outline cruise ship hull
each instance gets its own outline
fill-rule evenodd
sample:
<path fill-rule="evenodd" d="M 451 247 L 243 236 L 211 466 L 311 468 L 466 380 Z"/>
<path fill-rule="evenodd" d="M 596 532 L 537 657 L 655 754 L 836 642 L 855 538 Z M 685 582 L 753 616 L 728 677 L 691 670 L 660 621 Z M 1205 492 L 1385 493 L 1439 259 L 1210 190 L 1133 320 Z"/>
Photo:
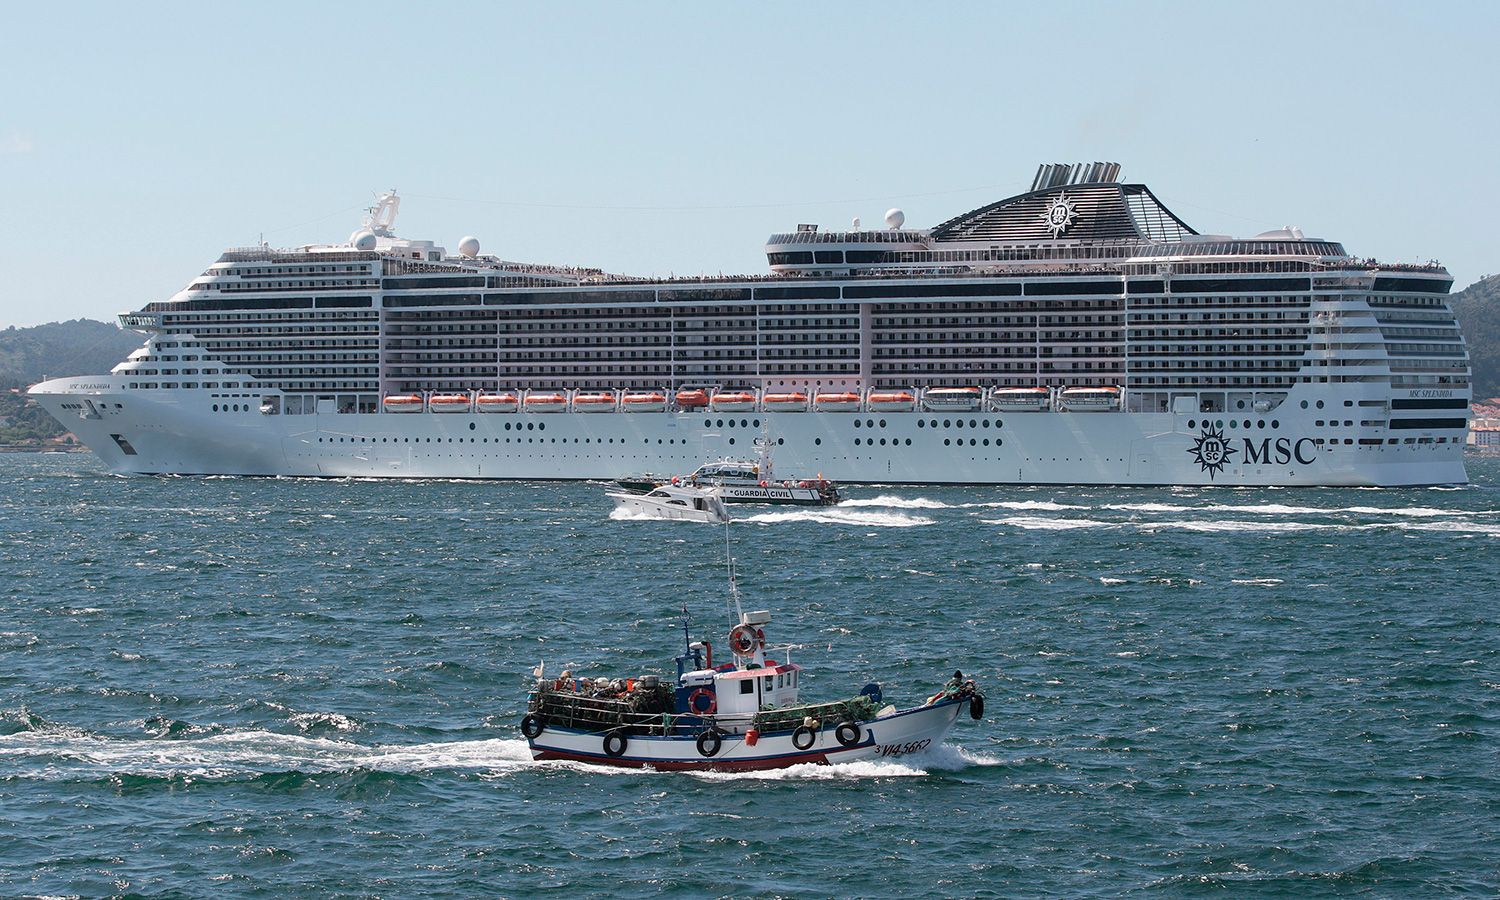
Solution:
<path fill-rule="evenodd" d="M 687 472 L 708 459 L 753 453 L 757 438 L 773 440 L 778 469 L 849 483 L 979 484 L 1290 485 L 1407 486 L 1466 483 L 1461 444 L 1415 431 L 1341 425 L 1313 403 L 1339 408 L 1369 398 L 1354 390 L 1343 393 L 1320 387 L 1305 410 L 1295 389 L 1279 408 L 1267 412 L 1191 414 L 1122 412 L 742 412 L 415 414 L 322 412 L 304 415 L 262 414 L 259 394 L 229 405 L 206 391 L 128 391 L 97 377 L 53 380 L 33 387 L 30 393 L 117 473 L 387 478 L 612 479 L 643 471 Z"/>

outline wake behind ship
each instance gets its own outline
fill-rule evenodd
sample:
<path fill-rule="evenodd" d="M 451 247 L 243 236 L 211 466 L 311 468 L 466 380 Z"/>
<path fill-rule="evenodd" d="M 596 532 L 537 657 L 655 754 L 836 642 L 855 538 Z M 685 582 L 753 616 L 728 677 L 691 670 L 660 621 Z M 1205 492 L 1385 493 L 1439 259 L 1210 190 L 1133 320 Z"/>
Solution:
<path fill-rule="evenodd" d="M 1142 185 L 1120 182 L 1117 164 L 1042 165 L 1028 191 L 919 230 L 892 209 L 883 228 L 826 231 L 809 224 L 768 239 L 769 275 L 648 280 L 587 269 L 516 263 L 480 254 L 478 240 L 464 237 L 454 256 L 432 242 L 396 236 L 397 195 L 384 194 L 345 244 L 231 249 L 175 296 L 120 316 L 121 325 L 147 335 L 144 346 L 106 375 L 60 378 L 33 386 L 29 393 L 117 473 L 610 480 L 635 471 L 688 471 L 705 460 L 751 454 L 757 440 L 770 441 L 784 467 L 844 482 L 1306 485 L 1417 485 L 1461 482 L 1470 385 L 1467 350 L 1445 299 L 1453 281 L 1442 266 L 1377 264 L 1290 227 L 1243 239 L 1196 233 Z"/>

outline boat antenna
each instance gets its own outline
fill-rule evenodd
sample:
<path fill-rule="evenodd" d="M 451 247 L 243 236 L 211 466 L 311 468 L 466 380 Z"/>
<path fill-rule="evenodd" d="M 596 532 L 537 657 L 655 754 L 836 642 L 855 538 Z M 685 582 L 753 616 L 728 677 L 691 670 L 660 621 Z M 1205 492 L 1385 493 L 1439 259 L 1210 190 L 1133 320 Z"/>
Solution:
<path fill-rule="evenodd" d="M 684 631 L 685 652 L 690 652 L 691 648 L 690 625 L 690 618 L 686 602 L 684 602 L 682 608 L 682 623 Z"/>
<path fill-rule="evenodd" d="M 730 596 L 734 607 L 734 624 L 738 624 L 743 620 L 743 616 L 737 582 L 734 560 L 730 552 L 730 521 L 725 521 L 725 547 Z"/>

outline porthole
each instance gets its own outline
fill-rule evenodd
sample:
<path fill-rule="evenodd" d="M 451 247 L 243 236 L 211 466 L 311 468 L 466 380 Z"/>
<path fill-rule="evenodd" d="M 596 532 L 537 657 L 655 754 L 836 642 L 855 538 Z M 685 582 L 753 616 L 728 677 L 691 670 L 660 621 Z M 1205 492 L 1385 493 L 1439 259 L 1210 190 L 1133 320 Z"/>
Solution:
<path fill-rule="evenodd" d="M 997 447 L 1001 446 L 1003 442 L 1002 439 L 998 438 L 996 439 L 995 440 L 995 446 Z"/>
<path fill-rule="evenodd" d="M 969 441 L 969 445 L 972 446 L 976 446 L 977 442 L 975 438 L 970 438 Z"/>
<path fill-rule="evenodd" d="M 469 430 L 474 431 L 477 427 L 476 423 L 470 422 L 468 426 Z"/>
<path fill-rule="evenodd" d="M 945 438 L 944 441 L 944 445 L 947 446 L 951 445 L 952 442 L 951 439 Z"/>
<path fill-rule="evenodd" d="M 862 446 L 862 438 L 854 438 L 853 442 L 855 446 Z"/>
<path fill-rule="evenodd" d="M 876 426 L 873 420 L 866 419 L 866 427 L 872 428 Z"/>
<path fill-rule="evenodd" d="M 960 429 L 964 428 L 964 421 L 960 419 L 955 421 L 956 427 Z"/>
<path fill-rule="evenodd" d="M 982 441 L 982 445 L 988 447 L 990 444 L 990 439 L 984 438 Z"/>
<path fill-rule="evenodd" d="M 537 426 L 537 430 L 541 431 L 546 429 L 545 428 L 545 423 L 538 423 Z"/>
<path fill-rule="evenodd" d="M 1224 424 L 1223 420 L 1217 420 L 1216 427 L 1221 430 L 1224 428 Z"/>
<path fill-rule="evenodd" d="M 704 427 L 707 428 L 713 427 L 711 419 L 705 419 Z"/>
<path fill-rule="evenodd" d="M 879 427 L 883 428 L 887 427 L 887 421 L 882 418 L 879 422 Z"/>
<path fill-rule="evenodd" d="M 857 429 L 861 427 L 861 422 L 857 419 L 853 419 L 853 426 Z"/>
<path fill-rule="evenodd" d="M 728 443 L 731 445 L 735 445 L 735 438 L 732 437 L 728 439 Z"/>
<path fill-rule="evenodd" d="M 1319 399 L 1316 403 L 1316 408 L 1320 409 L 1324 408 L 1324 401 Z"/>
<path fill-rule="evenodd" d="M 1236 408 L 1241 409 L 1245 408 L 1245 400 L 1240 400 L 1236 402 Z"/>
<path fill-rule="evenodd" d="M 881 446 L 885 446 L 887 442 L 886 438 L 882 438 L 878 441 Z"/>
<path fill-rule="evenodd" d="M 997 419 L 994 422 L 994 426 L 997 430 L 1003 427 L 1003 420 Z"/>
<path fill-rule="evenodd" d="M 740 420 L 740 426 L 743 427 L 748 427 L 748 420 L 744 419 Z"/>
<path fill-rule="evenodd" d="M 912 445 L 912 439 L 906 437 L 905 441 L 905 445 L 910 446 Z"/>
<path fill-rule="evenodd" d="M 785 443 L 785 439 L 783 438 L 778 438 L 777 440 L 777 444 L 780 445 L 784 445 Z"/>
<path fill-rule="evenodd" d="M 213 404 L 212 407 L 212 411 L 216 411 L 215 412 L 219 411 L 219 405 L 217 404 Z"/>
<path fill-rule="evenodd" d="M 951 420 L 943 420 L 943 428 L 947 428 L 951 427 Z"/>
<path fill-rule="evenodd" d="M 1191 430 L 1197 427 L 1195 421 L 1190 419 L 1187 423 L 1187 429 Z"/>
<path fill-rule="evenodd" d="M 535 429 L 535 423 L 528 422 L 526 426 L 528 431 Z"/>
<path fill-rule="evenodd" d="M 919 419 L 916 424 L 919 429 L 924 428 L 925 426 L 925 421 Z"/>
<path fill-rule="evenodd" d="M 1258 428 L 1263 429 L 1266 427 L 1266 420 L 1257 420 L 1256 424 Z"/>
<path fill-rule="evenodd" d="M 815 438 L 814 440 L 814 444 L 817 445 L 821 445 L 821 438 Z"/>
<path fill-rule="evenodd" d="M 1301 408 L 1306 409 L 1308 408 L 1309 404 L 1307 400 L 1302 400 L 1300 404 Z"/>
<path fill-rule="evenodd" d="M 1271 425 L 1272 429 L 1279 429 L 1279 420 L 1272 420 Z"/>
<path fill-rule="evenodd" d="M 507 422 L 504 426 L 504 430 L 509 431 L 511 430 L 511 423 Z"/>
<path fill-rule="evenodd" d="M 938 428 L 938 420 L 934 419 L 929 421 L 929 427 L 934 428 Z"/>
<path fill-rule="evenodd" d="M 752 427 L 759 428 L 760 426 L 760 419 L 755 419 L 751 421 Z"/>
<path fill-rule="evenodd" d="M 973 428 L 977 427 L 977 421 L 972 419 L 969 422 L 969 428 Z"/>

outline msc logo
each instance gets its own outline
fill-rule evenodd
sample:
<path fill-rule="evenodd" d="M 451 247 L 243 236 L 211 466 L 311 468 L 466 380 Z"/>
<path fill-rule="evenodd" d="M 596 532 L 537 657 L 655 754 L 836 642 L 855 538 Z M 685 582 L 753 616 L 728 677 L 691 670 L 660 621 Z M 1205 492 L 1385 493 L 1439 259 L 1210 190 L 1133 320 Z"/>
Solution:
<path fill-rule="evenodd" d="M 1231 457 L 1238 451 L 1230 446 L 1222 431 L 1206 424 L 1195 443 L 1187 452 L 1192 453 L 1202 470 L 1209 473 L 1211 479 L 1217 474 L 1231 461 Z"/>
<path fill-rule="evenodd" d="M 1233 447 L 1220 429 L 1206 425 L 1187 452 L 1193 454 L 1202 471 L 1209 473 L 1211 480 L 1234 460 L 1235 455 L 1240 454 L 1242 464 L 1253 465 L 1265 464 L 1286 465 L 1295 462 L 1301 465 L 1313 465 L 1316 460 L 1317 444 L 1312 438 L 1291 439 L 1286 437 L 1262 438 L 1258 441 L 1242 437 L 1240 447 Z"/>

